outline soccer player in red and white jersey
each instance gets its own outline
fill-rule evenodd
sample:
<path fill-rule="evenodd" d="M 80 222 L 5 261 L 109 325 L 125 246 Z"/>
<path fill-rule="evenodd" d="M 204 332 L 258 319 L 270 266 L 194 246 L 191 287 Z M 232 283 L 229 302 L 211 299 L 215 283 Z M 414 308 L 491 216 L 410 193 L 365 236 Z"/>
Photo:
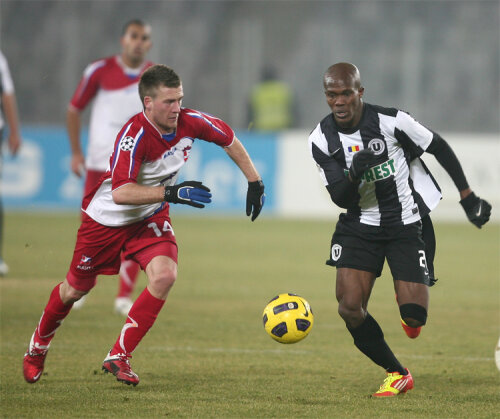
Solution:
<path fill-rule="evenodd" d="M 117 274 L 120 264 L 120 254 L 140 264 L 148 279 L 148 285 L 134 303 L 119 336 L 103 362 L 102 369 L 116 376 L 117 380 L 137 386 L 139 378 L 131 369 L 129 361 L 131 354 L 155 321 L 177 277 L 177 245 L 169 214 L 169 203 L 185 204 L 201 208 L 211 201 L 210 190 L 200 182 L 192 181 L 175 184 L 178 172 L 187 161 L 195 138 L 211 142 L 223 148 L 240 169 L 248 181 L 246 214 L 252 216 L 252 222 L 258 216 L 264 203 L 264 184 L 245 148 L 228 125 L 221 120 L 198 111 L 181 107 L 183 96 L 183 87 L 177 74 L 167 66 L 155 65 L 144 72 L 139 83 L 139 91 L 144 110 L 130 119 L 120 131 L 116 139 L 109 169 L 96 186 L 83 200 L 84 215 L 78 234 L 72 261 L 66 279 L 54 288 L 33 335 L 24 358 L 24 376 L 27 382 L 34 383 L 40 379 L 49 346 L 57 328 L 68 314 L 74 303 L 93 288 L 98 274 Z"/>
<path fill-rule="evenodd" d="M 129 118 L 141 111 L 142 107 L 137 91 L 141 74 L 154 63 L 144 59 L 151 46 L 151 27 L 140 20 L 134 19 L 124 25 L 121 38 L 121 54 L 95 61 L 87 66 L 68 107 L 67 116 L 67 130 L 72 151 L 71 170 L 78 176 L 85 174 L 84 197 L 94 188 L 108 167 L 109 159 L 117 133 Z M 135 262 L 123 260 L 120 271 L 119 288 L 115 303 L 115 312 L 126 315 L 132 305 L 131 296 L 140 268 Z M 85 158 L 81 146 L 80 135 L 81 121 L 80 114 L 92 100 L 89 133 L 89 140 Z M 83 298 L 75 305 L 75 309 L 81 307 L 85 299 Z"/>
<path fill-rule="evenodd" d="M 2 146 L 5 126 L 8 126 L 9 133 L 7 143 L 10 152 L 14 157 L 18 152 L 22 142 L 15 90 L 9 67 L 7 60 L 0 50 L 0 176 L 2 168 Z M 1 188 L 0 191 L 0 277 L 6 275 L 9 269 L 2 257 L 3 235 L 3 206 L 1 198 Z"/>

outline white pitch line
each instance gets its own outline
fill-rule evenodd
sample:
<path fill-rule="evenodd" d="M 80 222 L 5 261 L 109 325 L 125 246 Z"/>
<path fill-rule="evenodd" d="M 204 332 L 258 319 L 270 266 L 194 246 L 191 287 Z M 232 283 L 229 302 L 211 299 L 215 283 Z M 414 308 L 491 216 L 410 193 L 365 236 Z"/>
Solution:
<path fill-rule="evenodd" d="M 173 352 L 177 351 L 184 352 L 197 352 L 224 353 L 263 353 L 261 354 L 270 353 L 278 353 L 282 354 L 286 353 L 301 354 L 310 354 L 314 352 L 312 351 L 291 349 L 256 349 L 234 348 L 207 348 L 187 346 L 187 347 L 159 346 L 152 347 L 148 347 L 146 351 L 158 351 Z"/>
<path fill-rule="evenodd" d="M 447 356 L 435 355 L 437 356 L 429 355 L 402 355 L 398 354 L 397 356 L 400 357 L 416 359 L 432 360 L 436 359 L 451 360 L 455 361 L 478 362 L 492 362 L 494 359 L 494 357 L 478 357 L 456 356 Z"/>
<path fill-rule="evenodd" d="M 246 353 L 251 354 L 302 354 L 309 354 L 318 353 L 321 351 L 299 350 L 291 348 L 287 345 L 286 348 L 280 349 L 259 349 L 237 348 L 226 348 L 222 347 L 208 348 L 188 346 L 184 347 L 166 346 L 157 346 L 144 348 L 143 350 L 151 351 L 178 352 L 220 353 L 229 353 L 242 354 Z M 494 357 L 479 357 L 457 356 L 435 355 L 397 354 L 398 357 L 414 359 L 433 360 L 440 359 L 445 360 L 469 362 L 490 362 L 494 361 Z"/>

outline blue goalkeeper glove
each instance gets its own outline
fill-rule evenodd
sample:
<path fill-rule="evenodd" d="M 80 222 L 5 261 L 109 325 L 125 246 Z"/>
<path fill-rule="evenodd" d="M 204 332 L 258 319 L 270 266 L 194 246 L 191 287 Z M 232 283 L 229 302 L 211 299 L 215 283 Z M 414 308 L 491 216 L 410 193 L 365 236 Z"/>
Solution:
<path fill-rule="evenodd" d="M 251 221 L 254 221 L 258 216 L 265 202 L 264 185 L 262 180 L 258 180 L 260 181 L 248 182 L 248 187 L 246 203 L 246 215 L 248 216 L 252 215 Z"/>
<path fill-rule="evenodd" d="M 476 227 L 481 228 L 489 220 L 491 213 L 492 206 L 485 200 L 478 197 L 472 192 L 466 197 L 460 201 L 460 205 L 461 204 L 470 222 L 473 223 Z"/>
<path fill-rule="evenodd" d="M 171 203 L 176 203 L 189 205 L 198 208 L 204 208 L 203 203 L 211 203 L 211 196 L 210 189 L 202 184 L 201 182 L 195 181 L 186 181 L 179 184 L 171 186 L 165 186 L 164 201 Z"/>

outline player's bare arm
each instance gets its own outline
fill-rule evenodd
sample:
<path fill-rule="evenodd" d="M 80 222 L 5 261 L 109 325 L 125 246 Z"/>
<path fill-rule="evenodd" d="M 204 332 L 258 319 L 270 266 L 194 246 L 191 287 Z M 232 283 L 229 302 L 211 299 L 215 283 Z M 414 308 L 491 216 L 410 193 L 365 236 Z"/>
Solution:
<path fill-rule="evenodd" d="M 229 156 L 237 165 L 243 173 L 249 182 L 259 181 L 261 178 L 258 172 L 248 154 L 242 143 L 238 139 L 237 137 L 234 137 L 234 140 L 230 146 L 223 148 Z"/>
<path fill-rule="evenodd" d="M 159 203 L 164 201 L 164 194 L 165 190 L 163 186 L 147 186 L 134 183 L 127 183 L 112 191 L 113 201 L 119 205 L 141 205 L 146 204 Z"/>
<path fill-rule="evenodd" d="M 198 208 L 204 208 L 204 203 L 211 203 L 211 196 L 210 189 L 198 181 L 187 181 L 171 186 L 147 186 L 134 183 L 128 183 L 114 190 L 112 194 L 114 202 L 119 205 L 139 205 L 159 203 L 164 201 L 172 203 L 189 205 Z"/>
<path fill-rule="evenodd" d="M 70 142 L 71 154 L 71 170 L 79 177 L 83 176 L 83 171 L 85 167 L 85 160 L 83 152 L 81 148 L 80 135 L 81 122 L 80 113 L 77 109 L 70 105 L 68 108 L 66 118 L 67 130 Z"/>
<path fill-rule="evenodd" d="M 12 155 L 16 155 L 17 152 L 21 144 L 21 138 L 19 126 L 19 120 L 18 116 L 16 98 L 14 94 L 6 94 L 4 93 L 2 97 L 2 104 L 4 113 L 9 127 L 9 131 L 8 146 L 10 151 Z"/>
<path fill-rule="evenodd" d="M 246 204 L 246 212 L 247 216 L 251 216 L 251 220 L 254 221 L 260 213 L 265 201 L 264 184 L 259 174 L 242 143 L 235 136 L 234 139 L 230 146 L 225 147 L 225 151 L 240 169 L 248 180 L 248 186 Z"/>

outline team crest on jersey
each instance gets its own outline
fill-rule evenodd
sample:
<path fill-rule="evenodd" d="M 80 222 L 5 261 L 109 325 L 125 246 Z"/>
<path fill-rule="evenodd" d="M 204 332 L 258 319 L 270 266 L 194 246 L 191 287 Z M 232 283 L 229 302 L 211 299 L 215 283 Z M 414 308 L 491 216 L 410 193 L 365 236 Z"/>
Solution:
<path fill-rule="evenodd" d="M 385 142 L 381 139 L 377 138 L 373 138 L 368 144 L 368 148 L 372 150 L 373 151 L 375 155 L 379 155 L 383 153 L 385 150 Z"/>
<path fill-rule="evenodd" d="M 134 147 L 135 143 L 135 139 L 134 138 L 130 136 L 125 136 L 127 137 L 122 138 L 120 142 L 120 149 L 123 151 L 131 151 Z"/>

